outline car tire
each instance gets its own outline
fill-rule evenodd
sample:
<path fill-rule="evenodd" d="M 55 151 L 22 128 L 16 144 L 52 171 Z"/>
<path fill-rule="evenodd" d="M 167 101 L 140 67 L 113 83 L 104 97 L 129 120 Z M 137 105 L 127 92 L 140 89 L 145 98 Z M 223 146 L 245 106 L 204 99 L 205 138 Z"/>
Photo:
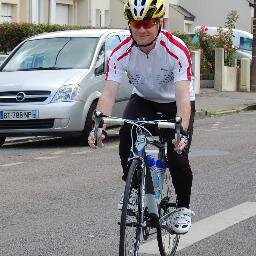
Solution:
<path fill-rule="evenodd" d="M 5 144 L 6 137 L 2 136 L 0 136 L 0 147 L 3 146 L 4 142 Z"/>
<path fill-rule="evenodd" d="M 94 101 L 90 107 L 88 112 L 87 115 L 84 128 L 80 137 L 79 138 L 79 144 L 83 146 L 87 146 L 88 144 L 88 138 L 89 134 L 91 131 L 94 125 L 92 120 L 93 114 L 96 109 L 97 103 L 97 101 Z"/>

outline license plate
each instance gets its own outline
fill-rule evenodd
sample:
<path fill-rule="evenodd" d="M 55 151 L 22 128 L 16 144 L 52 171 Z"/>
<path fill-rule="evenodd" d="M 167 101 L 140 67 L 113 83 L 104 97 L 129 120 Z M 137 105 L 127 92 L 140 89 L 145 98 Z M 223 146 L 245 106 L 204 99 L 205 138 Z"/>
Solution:
<path fill-rule="evenodd" d="M 0 111 L 0 120 L 21 120 L 38 119 L 39 117 L 39 111 L 37 110 L 32 110 L 28 111 Z"/>

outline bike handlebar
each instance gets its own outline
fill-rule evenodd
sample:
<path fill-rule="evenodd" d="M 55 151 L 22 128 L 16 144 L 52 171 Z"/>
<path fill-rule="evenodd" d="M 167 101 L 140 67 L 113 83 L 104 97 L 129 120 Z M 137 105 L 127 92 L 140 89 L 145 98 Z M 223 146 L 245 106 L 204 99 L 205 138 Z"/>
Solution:
<path fill-rule="evenodd" d="M 171 122 L 167 120 L 157 120 L 151 121 L 141 120 L 134 120 L 119 118 L 107 117 L 103 117 L 103 121 L 105 124 L 114 125 L 124 125 L 124 123 L 141 123 L 149 125 L 155 125 L 159 128 L 169 129 L 173 129 L 175 130 L 178 128 L 177 125 L 180 125 L 181 119 L 182 118 L 178 117 L 175 120 L 175 122 Z"/>
<path fill-rule="evenodd" d="M 182 121 L 181 117 L 176 117 L 175 119 L 171 120 L 155 120 L 151 121 L 143 120 L 133 120 L 120 118 L 114 117 L 106 116 L 100 112 L 96 111 L 95 114 L 95 135 L 97 135 L 97 131 L 101 128 L 103 127 L 103 122 L 104 124 L 115 125 L 123 125 L 126 123 L 130 124 L 145 125 L 145 124 L 155 126 L 159 128 L 166 129 L 171 129 L 175 130 L 175 138 L 179 143 L 182 128 L 181 125 L 181 121 Z M 97 138 L 97 136 L 94 137 Z"/>

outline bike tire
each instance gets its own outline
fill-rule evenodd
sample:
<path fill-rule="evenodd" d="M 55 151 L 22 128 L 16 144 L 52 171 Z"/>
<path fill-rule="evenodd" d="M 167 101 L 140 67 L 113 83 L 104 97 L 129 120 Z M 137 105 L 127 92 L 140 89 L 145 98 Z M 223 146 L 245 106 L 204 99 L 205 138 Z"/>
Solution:
<path fill-rule="evenodd" d="M 165 226 L 160 224 L 160 226 L 157 230 L 157 238 L 159 250 L 161 256 L 174 256 L 177 250 L 179 242 L 180 236 L 180 235 L 170 232 L 170 230 L 165 228 Z M 167 169 L 165 173 L 165 181 L 163 185 L 163 188 L 161 198 L 161 202 L 159 206 L 159 214 L 160 220 L 163 215 L 167 214 L 172 211 L 176 208 L 176 200 L 174 194 L 174 188 L 172 184 L 170 173 L 168 169 Z"/>
<path fill-rule="evenodd" d="M 142 227 L 141 223 L 142 219 L 142 196 L 138 190 L 137 210 L 135 211 L 128 209 L 129 200 L 131 192 L 134 188 L 134 185 L 137 185 L 140 191 L 140 184 L 134 184 L 134 180 L 138 180 L 139 177 L 136 177 L 138 168 L 141 168 L 141 161 L 138 159 L 133 159 L 127 176 L 124 194 L 123 201 L 123 205 L 121 217 L 120 228 L 119 254 L 119 256 L 126 256 L 130 255 L 133 256 L 139 254 L 139 246 L 141 238 L 142 232 Z"/>

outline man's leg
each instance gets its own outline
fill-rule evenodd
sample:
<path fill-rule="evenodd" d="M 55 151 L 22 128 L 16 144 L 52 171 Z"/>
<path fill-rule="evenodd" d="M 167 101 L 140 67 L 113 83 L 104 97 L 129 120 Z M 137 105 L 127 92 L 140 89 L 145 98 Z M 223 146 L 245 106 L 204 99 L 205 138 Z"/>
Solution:
<path fill-rule="evenodd" d="M 191 113 L 189 125 L 188 130 L 189 138 L 188 145 L 185 151 L 183 151 L 180 155 L 174 150 L 174 146 L 170 142 L 168 146 L 168 151 L 167 155 L 169 167 L 171 172 L 173 183 L 177 195 L 177 199 L 178 207 L 184 207 L 189 208 L 192 183 L 193 177 L 188 157 L 188 155 L 192 139 L 193 131 L 193 126 L 195 111 L 195 105 L 193 101 L 191 104 Z"/>

